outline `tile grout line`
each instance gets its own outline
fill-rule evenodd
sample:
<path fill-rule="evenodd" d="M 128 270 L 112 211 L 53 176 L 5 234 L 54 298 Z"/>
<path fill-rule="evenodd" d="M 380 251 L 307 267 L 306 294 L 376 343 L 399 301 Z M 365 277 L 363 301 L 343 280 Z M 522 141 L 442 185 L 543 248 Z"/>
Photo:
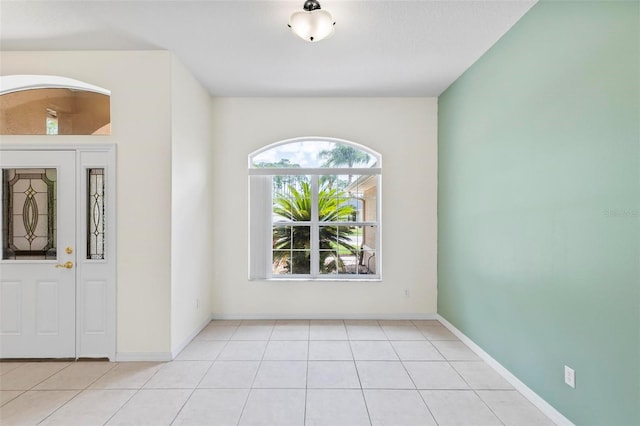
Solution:
<path fill-rule="evenodd" d="M 1 408 L 17 398 L 26 392 L 28 391 L 20 390 L 15 390 L 15 392 L 19 392 L 18 394 L 11 398 L 5 401 L 4 403 L 0 404 L 0 408 Z"/>
<path fill-rule="evenodd" d="M 420 332 L 435 349 L 440 355 L 443 359 L 443 362 L 446 362 L 461 378 L 467 385 L 471 388 L 464 378 L 459 374 L 457 370 L 453 367 L 448 359 L 433 342 L 433 340 L 428 338 L 418 327 L 418 329 Z M 429 405 L 424 398 L 421 392 L 418 389 L 418 394 L 431 414 L 437 424 L 439 424 L 436 418 L 433 414 Z M 440 322 L 436 320 L 437 324 L 441 324 Z"/>
<path fill-rule="evenodd" d="M 39 424 L 43 422 L 50 417 L 74 400 L 81 394 L 88 389 L 91 385 L 95 383 L 99 380 L 109 372 L 118 366 L 112 366 L 101 375 L 92 381 L 87 384 L 84 388 L 80 389 L 49 389 L 55 391 L 73 391 L 78 390 L 78 392 L 71 398 L 43 418 L 37 423 Z M 49 377 L 52 377 L 66 369 L 66 367 Z M 76 359 L 75 363 L 79 362 Z M 69 368 L 73 363 L 68 366 Z M 45 381 L 38 383 L 40 384 Z M 32 391 L 37 391 L 36 389 Z"/>
<path fill-rule="evenodd" d="M 135 390 L 127 400 L 123 402 L 123 404 L 109 416 L 103 425 L 107 425 L 130 401 L 140 392 L 149 380 L 157 374 L 161 367 L 160 366 L 139 388 L 129 389 L 131 388 L 113 389 L 104 389 L 107 390 Z M 117 368 L 123 363 L 119 363 L 115 368 L 109 371 L 111 371 Z"/>
<path fill-rule="evenodd" d="M 311 338 L 310 334 L 311 330 L 311 321 L 309 321 L 309 325 L 307 337 L 308 337 L 307 342 L 307 355 L 305 381 L 305 390 L 304 405 L 303 422 L 303 426 L 306 426 L 307 414 L 308 385 L 309 377 L 310 346 Z"/>
<path fill-rule="evenodd" d="M 451 367 L 462 379 L 467 385 L 469 388 L 476 396 L 481 402 L 484 406 L 486 406 L 489 410 L 499 422 L 505 425 L 503 421 L 488 404 L 488 403 L 484 401 L 477 391 L 457 369 L 449 361 L 449 363 Z M 458 361 L 456 362 L 460 362 L 462 361 Z"/>
<path fill-rule="evenodd" d="M 493 416 L 503 425 L 505 424 L 480 396 L 467 380 L 455 367 L 451 362 L 466 362 L 463 360 L 449 360 L 446 356 L 445 358 L 446 361 L 453 370 L 462 380 L 469 388 L 466 390 L 454 390 L 459 392 L 462 391 L 469 391 L 473 392 L 483 405 L 487 407 Z M 463 346 L 467 347 L 466 345 Z M 444 358 L 444 353 L 443 356 Z"/>
<path fill-rule="evenodd" d="M 113 414 L 107 418 L 103 425 L 107 425 L 120 410 L 129 403 L 134 396 L 138 394 L 139 389 L 136 390 L 136 391 L 132 393 L 130 397 L 125 401 L 120 406 L 117 410 L 115 410 Z"/>
<path fill-rule="evenodd" d="M 394 351 L 407 375 L 413 384 L 417 393 L 427 410 L 429 414 L 434 421 L 436 425 L 440 425 L 439 424 L 431 409 L 422 396 L 418 387 L 415 382 L 413 378 L 407 369 L 403 359 L 400 356 L 395 346 L 391 342 L 391 346 Z"/>
<path fill-rule="evenodd" d="M 275 329 L 275 325 L 278 324 L 276 320 L 273 325 L 270 333 L 269 338 L 266 343 L 260 360 L 248 392 L 246 397 L 237 422 L 237 426 L 239 426 L 241 420 L 244 413 L 249 399 L 254 389 L 253 386 L 261 367 L 264 360 L 264 356 L 265 356 L 268 344 Z M 239 328 L 242 324 L 245 321 L 243 320 L 238 327 Z"/>
<path fill-rule="evenodd" d="M 105 422 L 104 425 L 107 425 L 122 409 L 128 405 L 131 400 L 143 390 L 145 385 L 155 377 L 162 368 L 161 366 L 155 370 L 153 374 L 138 387 L 135 391 Z M 170 361 L 168 362 L 162 362 L 163 365 L 167 365 Z"/>
<path fill-rule="evenodd" d="M 211 364 L 206 370 L 198 382 L 194 387 L 191 392 L 175 415 L 169 425 L 173 425 L 185 407 L 191 399 L 196 390 L 198 390 L 199 386 L 218 359 L 224 350 L 227 346 L 230 340 L 225 340 L 223 347 L 219 351 L 215 358 L 211 363 Z M 189 345 L 195 341 L 195 337 L 183 350 L 184 351 Z M 211 321 L 207 326 L 211 324 L 214 321 Z M 237 331 L 238 326 L 236 326 Z"/>
<path fill-rule="evenodd" d="M 135 392 L 113 413 L 107 420 L 104 424 L 105 425 L 109 423 L 131 400 L 143 390 L 147 383 L 149 383 L 158 373 L 162 369 L 164 365 L 168 365 L 176 360 L 172 360 L 167 362 L 162 362 L 163 365 L 156 369 L 152 375 L 140 385 L 140 387 L 133 389 L 128 388 L 108 389 L 104 390 L 135 390 Z M 163 388 L 166 389 L 185 389 L 183 388 Z M 186 401 L 181 407 L 179 411 L 180 413 Z M 118 366 L 117 366 L 110 370 L 109 371 L 115 370 Z M 195 336 L 190 343 L 195 341 Z M 174 418 L 171 423 L 175 422 L 175 415 Z M 150 389 L 153 390 L 164 390 L 162 389 Z M 122 363 L 118 363 L 118 365 L 122 365 Z M 189 400 L 190 396 L 186 399 Z"/>
<path fill-rule="evenodd" d="M 67 401 L 65 401 L 62 405 L 58 407 L 50 413 L 37 422 L 37 424 L 40 424 L 50 417 L 59 410 L 77 397 L 82 391 L 83 390 L 80 390 L 71 398 Z M 39 391 L 35 390 L 32 392 L 51 392 L 49 391 L 58 392 L 62 390 L 43 390 Z"/>
<path fill-rule="evenodd" d="M 23 394 L 29 391 L 31 389 L 2 389 L 2 386 L 0 386 L 0 390 L 5 391 L 9 391 L 20 392 L 12 398 L 0 404 L 0 407 L 3 407 Z M 25 362 L 16 362 L 17 366 L 7 371 L 0 376 L 0 385 L 2 381 L 1 378 L 5 375 L 19 369 L 28 364 Z M 40 382 L 33 385 L 37 386 Z M 45 381 L 48 377 L 44 379 Z M 55 374 L 58 372 L 54 373 Z"/>
<path fill-rule="evenodd" d="M 69 362 L 69 365 L 65 366 L 59 370 L 56 371 L 47 376 L 43 379 L 39 381 L 29 388 L 24 391 L 36 391 L 35 387 L 43 383 L 54 376 L 68 368 L 72 365 L 72 362 Z M 23 365 L 26 366 L 26 365 L 27 364 Z M 24 366 L 19 367 L 20 368 Z"/>
<path fill-rule="evenodd" d="M 365 407 L 370 425 L 373 424 L 367 401 L 364 392 L 364 390 L 360 376 L 360 372 L 359 372 L 352 345 L 351 343 L 352 341 L 348 333 L 347 336 L 349 342 L 349 346 L 353 360 L 354 366 L 358 380 L 360 388 L 360 392 L 362 396 Z M 346 325 L 345 323 L 345 328 L 347 328 Z"/>

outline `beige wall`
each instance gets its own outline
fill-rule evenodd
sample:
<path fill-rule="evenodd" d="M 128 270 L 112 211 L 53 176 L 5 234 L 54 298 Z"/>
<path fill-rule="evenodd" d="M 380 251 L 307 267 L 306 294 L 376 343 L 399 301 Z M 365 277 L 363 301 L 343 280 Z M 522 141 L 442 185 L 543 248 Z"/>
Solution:
<path fill-rule="evenodd" d="M 172 102 L 171 121 L 172 150 L 171 159 L 172 176 L 171 273 L 172 288 L 171 295 L 171 347 L 174 354 L 183 347 L 204 322 L 209 320 L 211 312 L 211 295 L 212 257 L 216 255 L 213 246 L 213 231 L 214 219 L 212 182 L 211 99 L 209 94 L 174 56 L 171 63 Z"/>
<path fill-rule="evenodd" d="M 436 313 L 436 266 L 437 98 L 213 98 L 214 158 L 212 164 L 214 176 L 214 239 L 212 305 L 214 316 L 344 317 L 365 316 L 402 318 Z M 303 136 L 321 136 L 341 138 L 365 145 L 382 154 L 383 173 L 382 178 L 382 282 L 312 282 L 248 281 L 248 220 L 247 157 L 251 152 L 276 141 Z"/>
<path fill-rule="evenodd" d="M 117 300 L 117 352 L 133 358 L 169 353 L 171 346 L 171 157 L 171 53 L 159 51 L 145 51 L 105 52 L 2 52 L 0 58 L 0 71 L 1 75 L 18 74 L 47 74 L 73 78 L 111 90 L 111 115 L 113 127 L 111 136 L 57 136 L 54 143 L 71 144 L 115 143 L 117 147 L 118 184 L 117 247 L 118 277 Z M 1 136 L 2 143 L 53 143 L 51 136 Z"/>

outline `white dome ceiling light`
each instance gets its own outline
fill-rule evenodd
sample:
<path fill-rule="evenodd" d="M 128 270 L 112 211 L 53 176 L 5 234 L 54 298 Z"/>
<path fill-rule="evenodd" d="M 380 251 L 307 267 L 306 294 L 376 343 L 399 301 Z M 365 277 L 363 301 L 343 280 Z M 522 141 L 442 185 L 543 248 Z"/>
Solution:
<path fill-rule="evenodd" d="M 303 6 L 303 11 L 294 12 L 289 19 L 289 26 L 294 34 L 303 39 L 310 42 L 316 42 L 324 39 L 330 36 L 334 33 L 334 27 L 335 23 L 330 13 L 325 10 L 321 10 L 321 6 L 317 0 L 306 0 Z"/>

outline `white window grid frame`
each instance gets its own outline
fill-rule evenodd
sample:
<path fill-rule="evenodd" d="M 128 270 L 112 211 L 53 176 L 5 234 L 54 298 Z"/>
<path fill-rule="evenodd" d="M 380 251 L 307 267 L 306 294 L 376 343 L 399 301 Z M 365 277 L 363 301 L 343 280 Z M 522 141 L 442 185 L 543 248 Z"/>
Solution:
<path fill-rule="evenodd" d="M 249 280 L 315 281 L 354 281 L 359 282 L 382 281 L 382 172 L 380 155 L 365 147 L 345 140 L 313 137 L 286 140 L 268 146 L 249 155 L 249 228 Z M 310 243 L 311 257 L 311 274 L 274 274 L 272 269 L 273 261 L 272 230 L 274 225 L 285 226 L 287 222 L 277 222 L 273 221 L 272 176 L 296 176 L 298 175 L 310 176 L 311 180 L 312 220 L 308 221 L 291 222 L 292 226 L 311 226 L 311 239 Z M 357 168 L 347 168 L 343 167 L 331 168 L 252 168 L 252 158 L 259 153 L 277 146 L 293 142 L 302 142 L 306 140 L 328 141 L 352 146 L 373 155 L 376 160 L 375 167 Z M 319 227 L 328 224 L 332 226 L 374 226 L 376 245 L 375 250 L 376 274 L 319 274 Z M 327 222 L 319 220 L 318 208 L 319 176 L 343 175 L 347 174 L 357 176 L 376 176 L 376 221 L 361 221 Z"/>

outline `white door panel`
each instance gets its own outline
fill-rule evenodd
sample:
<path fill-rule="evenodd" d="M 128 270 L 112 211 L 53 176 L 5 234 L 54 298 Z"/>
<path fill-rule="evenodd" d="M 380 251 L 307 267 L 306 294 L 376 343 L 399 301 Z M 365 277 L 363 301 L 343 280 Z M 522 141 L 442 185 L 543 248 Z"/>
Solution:
<path fill-rule="evenodd" d="M 2 259 L 0 263 L 0 358 L 59 358 L 76 357 L 75 329 L 76 295 L 75 243 L 76 239 L 76 151 L 3 151 L 0 155 L 0 165 L 3 171 L 2 200 Z"/>

